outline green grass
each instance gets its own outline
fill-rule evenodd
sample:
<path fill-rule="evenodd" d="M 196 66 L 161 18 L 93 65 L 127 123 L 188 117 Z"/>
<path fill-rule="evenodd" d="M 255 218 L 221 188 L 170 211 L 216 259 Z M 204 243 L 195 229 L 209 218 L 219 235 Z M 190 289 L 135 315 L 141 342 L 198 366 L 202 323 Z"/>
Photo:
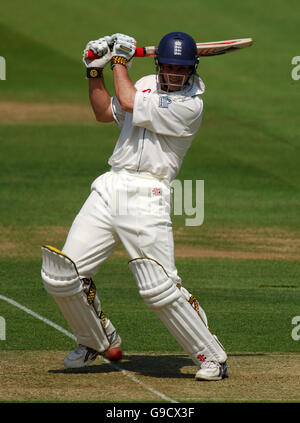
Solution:
<path fill-rule="evenodd" d="M 258 261 L 198 260 L 178 260 L 177 264 L 184 283 L 197 298 L 207 314 L 211 329 L 217 333 L 229 352 L 298 352 L 298 344 L 291 338 L 292 324 L 292 317 L 299 314 L 300 289 L 299 274 L 299 263 L 279 261 Z M 104 264 L 95 281 L 102 300 L 104 310 L 117 327 L 124 340 L 124 348 L 128 351 L 168 351 L 181 352 L 180 348 L 151 310 L 147 309 L 139 295 L 134 279 L 127 265 L 126 259 L 111 259 Z M 68 326 L 53 300 L 44 290 L 39 274 L 41 264 L 39 260 L 29 261 L 8 260 L 1 260 L 1 290 L 7 296 L 69 330 Z M 7 323 L 7 340 L 0 343 L 0 349 L 60 349 L 65 350 L 73 346 L 74 342 L 51 327 L 18 309 L 0 300 L 1 312 Z M 10 280 L 3 284 L 8 276 Z M 276 279 L 273 275 L 276 268 Z"/>
<path fill-rule="evenodd" d="M 107 161 L 111 154 L 119 132 L 115 124 L 104 125 L 98 124 L 84 125 L 39 125 L 2 125 L 0 137 L 1 195 L 2 195 L 1 220 L 2 224 L 64 224 L 70 224 L 70 216 L 75 214 L 86 197 L 91 183 L 99 174 L 109 169 Z M 204 122 L 186 158 L 178 179 L 203 179 L 205 186 L 205 223 L 210 225 L 251 226 L 257 227 L 270 226 L 281 226 L 299 229 L 300 180 L 300 156 L 295 154 L 295 148 L 287 145 L 283 151 L 280 143 L 268 136 L 261 135 L 259 141 L 256 135 L 256 129 L 249 129 L 248 135 L 257 141 L 253 144 L 242 145 L 234 139 L 241 126 L 232 124 L 226 126 L 226 133 L 221 142 L 211 143 L 212 138 L 217 140 L 219 130 L 209 122 Z M 176 216 L 173 221 L 182 223 L 184 219 Z"/>
<path fill-rule="evenodd" d="M 203 179 L 205 183 L 205 214 L 204 227 L 206 234 L 219 228 L 270 228 L 299 230 L 300 178 L 298 99 L 300 81 L 291 80 L 291 58 L 299 54 L 298 33 L 299 1 L 291 0 L 283 6 L 281 1 L 247 1 L 238 5 L 234 0 L 204 2 L 189 0 L 184 3 L 154 0 L 150 3 L 129 0 L 103 4 L 98 1 L 71 0 L 44 2 L 18 0 L 2 5 L 0 19 L 0 55 L 7 59 L 7 81 L 0 81 L 0 101 L 15 101 L 88 104 L 87 84 L 81 59 L 82 51 L 87 41 L 106 34 L 122 32 L 135 36 L 139 45 L 154 45 L 166 32 L 177 30 L 189 32 L 198 42 L 252 36 L 255 44 L 244 51 L 214 58 L 201 58 L 198 70 L 206 85 L 203 123 L 178 175 L 179 179 Z M 55 226 L 68 227 L 88 194 L 91 182 L 108 168 L 107 162 L 119 132 L 116 125 L 84 124 L 0 124 L 0 228 L 13 229 L 14 241 L 32 248 L 32 227 Z M 196 295 L 207 313 L 212 329 L 216 331 L 229 352 L 298 352 L 299 344 L 291 339 L 292 317 L 299 314 L 299 262 L 284 260 L 196 260 L 178 260 L 177 264 L 185 286 Z M 104 264 L 96 280 L 104 305 L 104 309 L 116 324 L 124 340 L 124 348 L 128 350 L 181 351 L 152 312 L 146 308 L 138 293 L 125 259 L 113 258 Z M 0 261 L 0 294 L 10 297 L 64 327 L 68 328 L 53 299 L 45 292 L 40 279 L 40 260 L 21 256 L 16 259 L 7 256 L 3 246 Z M 41 322 L 0 300 L 0 315 L 7 319 L 7 341 L 0 341 L 0 349 L 72 349 L 73 341 Z M 130 74 L 133 80 L 154 71 L 153 59 L 135 59 Z M 184 226 L 184 217 L 174 216 L 175 229 Z M 107 86 L 112 91 L 111 71 L 107 68 L 105 75 Z M 194 246 L 201 246 L 201 227 L 198 238 L 191 241 Z M 216 247 L 214 238 L 210 245 Z"/>
<path fill-rule="evenodd" d="M 90 126 L 80 125 L 50 126 L 28 125 L 10 126 L 2 127 L 3 131 L 0 137 L 1 164 L 2 168 L 1 189 L 4 201 L 1 216 L 2 224 L 16 223 L 22 225 L 31 224 L 70 224 L 70 216 L 76 213 L 89 192 L 90 184 L 99 174 L 108 169 L 107 161 L 113 147 L 113 138 L 117 137 L 116 126 L 112 125 L 103 126 L 95 125 Z M 19 213 L 22 208 L 23 213 Z"/>

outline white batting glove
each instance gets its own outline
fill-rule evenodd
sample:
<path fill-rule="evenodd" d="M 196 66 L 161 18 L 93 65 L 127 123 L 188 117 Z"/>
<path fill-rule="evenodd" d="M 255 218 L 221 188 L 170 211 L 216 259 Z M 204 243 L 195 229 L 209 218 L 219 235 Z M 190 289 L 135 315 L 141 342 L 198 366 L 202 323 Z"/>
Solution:
<path fill-rule="evenodd" d="M 96 40 L 88 42 L 83 52 L 83 62 L 88 69 L 92 67 L 97 68 L 103 68 L 110 62 L 111 58 L 111 53 L 110 46 L 112 46 L 113 41 L 110 36 L 106 36 Z M 95 54 L 99 56 L 99 58 L 90 60 L 86 56 L 89 49 Z"/>
<path fill-rule="evenodd" d="M 117 33 L 110 36 L 114 43 L 112 54 L 112 68 L 116 64 L 121 64 L 125 65 L 129 69 L 132 63 L 132 59 L 136 50 L 136 40 L 133 38 L 124 34 Z"/>

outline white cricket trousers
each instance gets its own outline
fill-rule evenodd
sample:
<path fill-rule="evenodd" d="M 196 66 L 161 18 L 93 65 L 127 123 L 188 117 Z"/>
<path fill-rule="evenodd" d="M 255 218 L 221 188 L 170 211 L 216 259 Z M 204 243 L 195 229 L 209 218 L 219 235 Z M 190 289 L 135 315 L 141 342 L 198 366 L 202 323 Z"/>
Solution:
<path fill-rule="evenodd" d="M 174 245 L 170 209 L 171 192 L 169 183 L 163 180 L 158 179 L 148 174 L 142 174 L 122 169 L 113 168 L 108 172 L 102 175 L 93 182 L 89 196 L 76 217 L 71 227 L 63 250 L 75 263 L 81 278 L 91 278 L 98 272 L 100 266 L 114 251 L 122 243 L 131 259 L 142 257 L 152 258 L 161 264 L 174 283 L 182 283 L 175 266 L 174 253 Z"/>

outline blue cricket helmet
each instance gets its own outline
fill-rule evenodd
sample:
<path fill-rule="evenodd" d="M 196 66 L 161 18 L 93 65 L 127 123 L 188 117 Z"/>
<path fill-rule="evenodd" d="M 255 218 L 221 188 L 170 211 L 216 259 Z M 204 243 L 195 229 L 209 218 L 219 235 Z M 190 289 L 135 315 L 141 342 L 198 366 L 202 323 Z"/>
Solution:
<path fill-rule="evenodd" d="M 169 64 L 191 66 L 197 66 L 199 59 L 197 53 L 197 48 L 196 43 L 193 38 L 189 35 L 183 32 L 172 32 L 165 35 L 161 40 L 156 50 L 157 62 L 159 64 Z"/>

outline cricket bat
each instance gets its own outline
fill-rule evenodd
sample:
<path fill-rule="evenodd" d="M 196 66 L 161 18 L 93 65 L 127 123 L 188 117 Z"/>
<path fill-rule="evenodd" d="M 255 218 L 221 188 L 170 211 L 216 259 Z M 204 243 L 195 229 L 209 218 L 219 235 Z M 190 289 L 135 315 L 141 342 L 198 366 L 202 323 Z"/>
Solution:
<path fill-rule="evenodd" d="M 250 46 L 254 43 L 252 38 L 241 38 L 243 39 L 238 39 L 212 42 L 196 43 L 197 47 L 197 52 L 198 56 L 208 57 L 213 56 L 224 54 L 242 49 Z M 133 57 L 147 57 L 156 55 L 156 46 L 147 46 L 145 47 L 136 47 L 136 51 Z M 88 50 L 86 57 L 87 59 L 92 60 L 98 58 L 99 56 L 94 54 L 91 50 Z"/>

